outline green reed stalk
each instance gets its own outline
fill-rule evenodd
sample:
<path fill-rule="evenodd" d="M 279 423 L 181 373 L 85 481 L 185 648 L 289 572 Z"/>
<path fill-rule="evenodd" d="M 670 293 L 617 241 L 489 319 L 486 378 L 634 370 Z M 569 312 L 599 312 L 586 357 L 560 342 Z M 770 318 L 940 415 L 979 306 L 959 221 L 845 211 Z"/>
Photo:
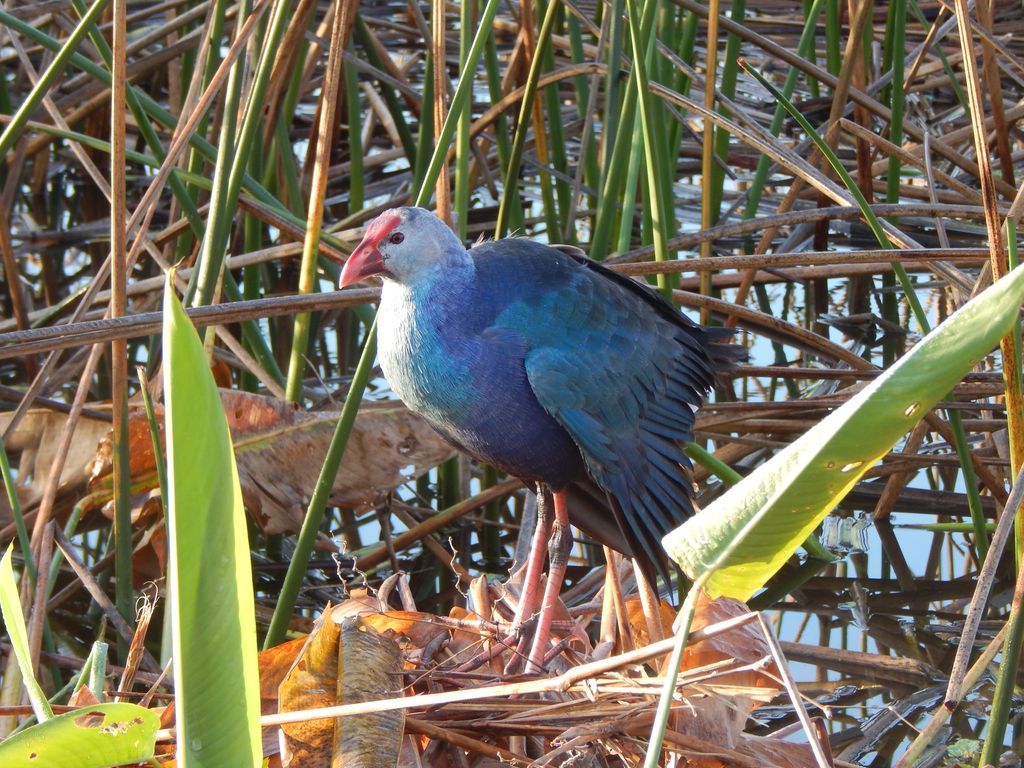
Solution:
<path fill-rule="evenodd" d="M 227 251 L 232 216 L 248 170 L 250 157 L 262 131 L 264 101 L 279 46 L 289 19 L 291 3 L 282 0 L 276 6 L 253 78 L 241 127 L 236 127 L 236 118 L 245 69 L 246 59 L 240 58 L 234 66 L 228 83 L 222 119 L 221 142 L 218 153 L 207 230 L 186 296 L 196 306 L 209 304 L 212 300 Z M 249 1 L 245 0 L 240 7 L 240 16 L 248 15 Z"/>
<path fill-rule="evenodd" d="M 550 41 L 557 6 L 557 2 L 551 2 L 547 8 L 537 38 L 532 60 L 518 114 L 509 162 L 505 169 L 502 194 L 495 226 L 495 238 L 501 238 L 509 232 L 510 207 L 518 204 L 518 178 L 527 136 L 530 130 L 533 106 L 538 86 L 544 51 Z"/>
<path fill-rule="evenodd" d="M 656 134 L 655 118 L 647 75 L 647 64 L 654 41 L 650 35 L 642 32 L 644 27 L 651 28 L 657 3 L 653 0 L 647 0 L 644 7 L 642 20 L 636 0 L 627 0 L 630 32 L 634 57 L 635 85 L 638 95 L 638 103 L 643 135 L 648 191 L 647 202 L 652 218 L 652 231 L 656 261 L 666 261 L 669 257 L 668 243 L 673 226 L 671 221 L 672 211 L 664 210 L 664 188 L 662 145 Z M 671 297 L 671 286 L 665 275 L 659 275 L 658 284 L 661 290 Z"/>
<path fill-rule="evenodd" d="M 64 43 L 60 44 L 57 54 L 40 76 L 38 81 L 29 93 L 0 136 L 0 158 L 5 157 L 22 133 L 25 125 L 58 77 L 63 73 L 76 50 L 106 6 L 108 0 L 96 0 L 83 17 Z"/>

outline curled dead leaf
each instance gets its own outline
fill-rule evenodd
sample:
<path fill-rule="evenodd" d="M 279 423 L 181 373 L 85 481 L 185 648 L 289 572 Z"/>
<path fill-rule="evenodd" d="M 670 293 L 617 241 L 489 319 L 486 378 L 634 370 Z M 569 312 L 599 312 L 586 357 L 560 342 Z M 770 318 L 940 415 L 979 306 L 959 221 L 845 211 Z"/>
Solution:
<path fill-rule="evenodd" d="M 401 696 L 403 689 L 400 656 L 397 645 L 361 623 L 359 619 L 346 619 L 341 626 L 341 645 L 339 655 L 338 704 L 353 703 Z M 389 768 L 397 764 L 404 728 L 405 710 L 390 711 L 342 718 L 335 729 L 334 752 L 338 759 L 337 764 L 353 768 Z"/>

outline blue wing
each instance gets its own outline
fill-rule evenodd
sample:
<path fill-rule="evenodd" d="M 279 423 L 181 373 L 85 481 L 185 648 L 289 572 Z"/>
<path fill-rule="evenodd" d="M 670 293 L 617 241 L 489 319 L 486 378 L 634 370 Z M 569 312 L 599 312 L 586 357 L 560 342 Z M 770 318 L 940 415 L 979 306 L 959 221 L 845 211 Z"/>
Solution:
<path fill-rule="evenodd" d="M 589 475 L 608 496 L 620 529 L 634 554 L 665 571 L 666 556 L 659 540 L 693 513 L 690 464 L 682 448 L 693 439 L 695 412 L 712 385 L 715 362 L 708 351 L 706 331 L 683 317 L 657 294 L 588 260 L 564 256 L 542 247 L 548 260 L 568 263 L 563 281 L 529 304 L 530 313 L 514 312 L 511 320 L 531 337 L 525 365 L 529 385 L 542 408 L 564 427 L 579 449 Z"/>

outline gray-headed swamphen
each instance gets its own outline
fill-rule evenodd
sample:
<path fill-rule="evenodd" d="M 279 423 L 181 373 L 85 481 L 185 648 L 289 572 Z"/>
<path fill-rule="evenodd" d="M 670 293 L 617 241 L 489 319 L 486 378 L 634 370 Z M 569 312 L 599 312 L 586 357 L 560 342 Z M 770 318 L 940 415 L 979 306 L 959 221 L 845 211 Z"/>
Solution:
<path fill-rule="evenodd" d="M 384 212 L 372 222 L 345 265 L 339 283 L 343 287 L 377 274 L 384 279 L 379 315 L 379 361 L 393 391 L 458 449 L 536 487 L 539 513 L 514 628 L 535 611 L 547 539 L 551 563 L 527 667 L 533 672 L 542 666 L 571 541 L 569 520 L 614 548 L 635 557 L 648 575 L 668 569 L 660 538 L 692 514 L 690 464 L 682 449 L 693 437 L 694 413 L 712 386 L 715 372 L 738 359 L 737 346 L 709 343 L 730 335 L 720 329 L 705 329 L 686 318 L 656 292 L 570 250 L 514 238 L 482 243 L 467 250 L 450 228 L 429 211 L 419 208 L 398 208 Z M 606 498 L 614 523 L 609 526 L 594 503 L 571 511 L 570 492 L 594 486 Z M 554 521 L 549 523 L 544 502 L 547 489 L 553 492 Z"/>

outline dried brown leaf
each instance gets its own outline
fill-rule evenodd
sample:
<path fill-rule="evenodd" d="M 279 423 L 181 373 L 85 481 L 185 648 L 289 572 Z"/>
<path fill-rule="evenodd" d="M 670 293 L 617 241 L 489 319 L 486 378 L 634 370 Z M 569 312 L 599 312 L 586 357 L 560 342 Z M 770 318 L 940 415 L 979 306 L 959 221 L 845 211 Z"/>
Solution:
<path fill-rule="evenodd" d="M 467 653 L 471 654 L 482 649 L 482 643 L 487 639 L 482 632 L 465 629 L 454 629 L 448 647 L 451 652 L 456 655 Z M 450 618 L 468 623 L 481 621 L 482 617 L 459 606 L 453 606 L 449 613 Z"/>
<path fill-rule="evenodd" d="M 422 649 L 440 634 L 448 632 L 448 628 L 438 622 L 433 614 L 409 611 L 390 611 L 383 613 L 374 613 L 362 615 L 361 620 L 381 635 L 403 643 L 417 649 Z"/>
<path fill-rule="evenodd" d="M 84 707 L 100 703 L 100 701 L 94 694 L 91 689 L 84 685 L 82 685 L 73 692 L 67 703 L 69 707 Z"/>
<path fill-rule="evenodd" d="M 634 596 L 625 601 L 625 607 L 636 647 L 640 647 L 650 644 L 651 640 L 649 633 L 642 603 L 639 597 Z M 662 626 L 667 631 L 672 625 L 676 616 L 676 611 L 667 601 L 659 601 L 658 605 Z"/>
<path fill-rule="evenodd" d="M 17 483 L 19 500 L 24 511 L 33 506 L 40 500 L 61 440 L 61 436 L 67 420 L 67 414 L 47 409 L 33 409 L 28 411 L 11 434 L 4 436 L 5 449 L 12 458 L 19 453 Z M 59 482 L 58 497 L 83 491 L 89 478 L 89 466 L 96 452 L 97 443 L 110 431 L 110 421 L 103 419 L 90 417 L 83 414 L 78 421 Z M 5 494 L 0 494 L 0 524 L 5 525 L 11 521 L 11 513 Z M 0 414 L 0 435 L 5 432 L 13 416 L 13 412 Z"/>
<path fill-rule="evenodd" d="M 261 697 L 261 710 L 263 714 L 278 712 L 278 702 L 279 688 L 306 642 L 307 637 L 301 637 L 280 644 L 271 648 L 260 651 L 258 655 L 258 661 Z"/>
<path fill-rule="evenodd" d="M 377 613 L 381 611 L 380 602 L 374 593 L 370 593 L 366 588 L 356 588 L 349 590 L 349 598 L 330 608 L 329 612 L 334 622 L 340 624 L 343 618 L 347 616 L 361 616 L 366 614 Z"/>
<path fill-rule="evenodd" d="M 157 496 L 152 496 L 144 502 L 139 513 L 138 518 L 155 519 L 156 523 L 148 527 L 141 540 L 134 549 L 132 555 L 132 566 L 133 582 L 138 588 L 149 582 L 156 582 L 166 575 L 167 547 L 167 539 L 166 530 L 163 524 L 161 499 Z"/>
<path fill-rule="evenodd" d="M 257 523 L 268 533 L 297 531 L 301 525 L 308 499 L 317 478 L 338 418 L 338 413 L 282 413 L 281 422 L 265 428 L 235 432 L 241 413 L 251 417 L 252 411 L 242 402 L 226 401 L 246 504 Z M 330 502 L 337 505 L 354 506 L 371 503 L 383 492 L 416 477 L 450 457 L 455 453 L 422 419 L 397 402 L 363 404 L 347 446 L 343 463 L 333 485 Z"/>
<path fill-rule="evenodd" d="M 400 657 L 397 645 L 368 626 L 359 618 L 345 617 L 340 624 L 323 617 L 305 641 L 279 688 L 279 711 L 286 712 L 333 705 L 367 701 L 395 696 L 401 691 Z M 344 766 L 354 768 L 390 768 L 397 763 L 403 731 L 404 712 L 400 710 L 328 720 L 322 719 L 283 725 L 282 765 L 288 768 L 309 768 L 313 766 Z"/>
<path fill-rule="evenodd" d="M 244 502 L 249 513 L 264 532 L 270 534 L 298 532 L 340 412 L 305 412 L 282 400 L 233 390 L 220 390 L 234 444 Z M 455 452 L 420 418 L 397 402 L 365 403 L 360 411 L 346 449 L 345 459 L 333 485 L 329 503 L 352 507 L 373 502 L 381 493 L 419 475 L 450 457 Z M 133 483 L 156 485 L 152 447 L 145 412 L 140 408 L 132 408 L 129 424 L 130 465 Z M 108 487 L 112 473 L 110 428 L 107 424 L 93 460 L 90 488 Z"/>
<path fill-rule="evenodd" d="M 770 648 L 754 622 L 750 622 L 728 632 L 718 634 L 687 647 L 684 657 L 684 668 L 690 669 L 704 666 L 725 660 L 733 660 L 745 663 L 755 663 L 770 655 Z M 743 602 L 729 598 L 711 599 L 703 592 L 699 597 L 693 624 L 694 630 L 751 612 Z M 773 679 L 761 674 L 757 674 L 750 678 L 731 678 L 721 681 L 733 685 L 753 685 L 764 684 L 770 687 L 778 687 Z M 769 668 L 777 675 L 777 670 L 772 664 Z"/>
<path fill-rule="evenodd" d="M 150 475 L 151 487 L 156 487 L 155 462 L 152 447 L 152 440 L 145 410 L 140 404 L 129 407 L 128 439 L 129 471 L 133 484 L 142 483 Z M 94 455 L 89 463 L 90 474 L 89 481 L 89 489 L 93 491 L 112 488 L 113 458 L 112 432 L 108 423 L 107 429 L 92 447 Z M 159 412 L 162 420 L 162 408 Z"/>
<path fill-rule="evenodd" d="M 737 745 L 749 715 L 764 697 L 757 694 L 758 689 L 776 690 L 779 686 L 772 677 L 759 671 L 764 660 L 770 657 L 770 648 L 755 623 L 751 622 L 686 647 L 682 664 L 684 670 L 695 670 L 723 664 L 755 665 L 759 668 L 715 673 L 708 683 L 707 693 L 688 697 L 688 705 L 674 714 L 672 727 L 679 732 L 732 748 Z M 749 612 L 749 608 L 742 602 L 728 598 L 713 600 L 700 593 L 692 629 L 708 626 Z"/>
<path fill-rule="evenodd" d="M 401 662 L 397 645 L 362 624 L 359 619 L 346 619 L 341 626 L 341 646 L 339 658 L 338 704 L 368 701 L 401 695 L 403 684 L 400 676 Z M 349 768 L 390 768 L 397 764 L 404 728 L 405 710 L 383 712 L 342 718 L 335 731 L 335 762 L 331 765 Z"/>
<path fill-rule="evenodd" d="M 337 703 L 338 650 L 340 627 L 332 621 L 320 620 L 305 641 L 279 688 L 279 712 L 286 712 L 330 706 Z M 305 768 L 316 765 L 329 766 L 334 734 L 334 722 L 329 720 L 314 720 L 280 726 L 284 735 L 282 741 L 282 764 L 291 768 Z"/>

